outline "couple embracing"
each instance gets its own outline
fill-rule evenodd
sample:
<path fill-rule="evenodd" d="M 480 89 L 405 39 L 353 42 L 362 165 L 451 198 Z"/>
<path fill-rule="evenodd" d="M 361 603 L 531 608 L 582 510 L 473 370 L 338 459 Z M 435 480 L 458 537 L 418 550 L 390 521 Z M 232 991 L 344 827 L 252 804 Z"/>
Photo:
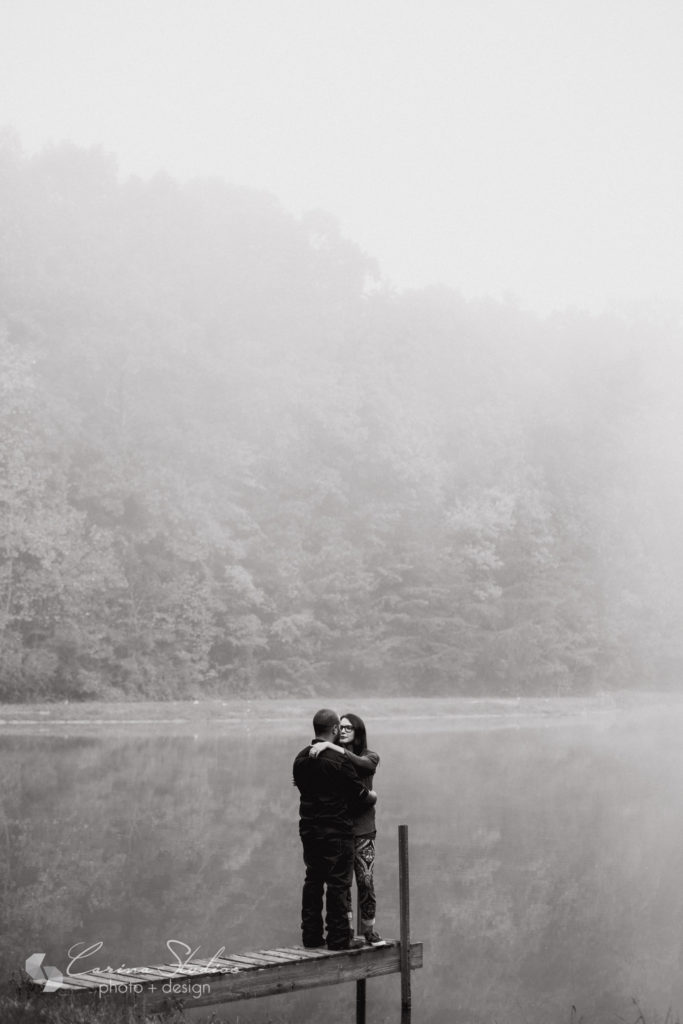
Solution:
<path fill-rule="evenodd" d="M 375 930 L 374 854 L 376 794 L 372 786 L 380 756 L 367 748 L 366 730 L 362 719 L 353 714 L 338 715 L 330 709 L 320 709 L 313 718 L 314 739 L 295 759 L 293 769 L 294 782 L 300 792 L 300 833 L 306 870 L 302 896 L 302 944 L 308 948 L 346 949 L 383 942 Z M 355 868 L 364 938 L 354 937 L 350 892 Z M 327 938 L 324 942 L 322 912 L 325 887 Z"/>

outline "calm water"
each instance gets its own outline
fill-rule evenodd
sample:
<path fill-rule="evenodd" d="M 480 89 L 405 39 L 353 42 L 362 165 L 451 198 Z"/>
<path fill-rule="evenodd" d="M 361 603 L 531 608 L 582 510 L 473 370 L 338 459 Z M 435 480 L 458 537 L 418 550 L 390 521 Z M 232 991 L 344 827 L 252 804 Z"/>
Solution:
<path fill-rule="evenodd" d="M 412 938 L 424 942 L 425 968 L 413 974 L 413 1024 L 546 1024 L 584 1018 L 586 1023 L 636 1019 L 635 997 L 649 1018 L 683 1010 L 683 715 L 678 711 L 596 714 L 564 720 L 502 723 L 498 720 L 368 722 L 371 743 L 383 756 L 378 775 L 378 928 L 387 936 L 398 936 L 397 825 L 404 821 L 410 828 Z M 104 943 L 80 968 L 143 964 L 168 960 L 167 940 L 185 943 L 208 957 L 222 947 L 235 951 L 297 942 L 302 867 L 297 829 L 297 795 L 290 782 L 291 760 L 308 738 L 306 721 L 249 730 L 229 728 L 163 736 L 156 727 L 125 738 L 102 729 L 100 735 L 2 735 L 0 745 L 3 786 L 0 795 L 0 955 L 5 975 L 19 967 L 31 952 L 46 952 L 46 962 L 65 969 L 71 945 Z M 196 1012 L 196 1020 L 207 1020 L 212 1011 L 229 1020 L 354 1021 L 353 984 Z M 398 975 L 368 982 L 368 1024 L 399 1020 L 400 983 Z"/>

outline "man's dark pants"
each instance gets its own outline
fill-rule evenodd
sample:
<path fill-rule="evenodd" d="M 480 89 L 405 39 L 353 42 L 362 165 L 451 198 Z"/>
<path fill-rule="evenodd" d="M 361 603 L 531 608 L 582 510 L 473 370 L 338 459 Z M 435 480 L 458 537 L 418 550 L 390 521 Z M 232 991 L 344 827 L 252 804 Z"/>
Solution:
<path fill-rule="evenodd" d="M 323 945 L 323 923 L 322 916 L 324 887 L 326 887 L 326 919 L 328 948 L 345 948 L 352 934 L 347 911 L 347 895 L 352 885 L 354 846 L 352 837 L 330 836 L 302 836 L 303 852 L 306 872 L 302 895 L 302 938 L 304 946 L 312 947 Z"/>

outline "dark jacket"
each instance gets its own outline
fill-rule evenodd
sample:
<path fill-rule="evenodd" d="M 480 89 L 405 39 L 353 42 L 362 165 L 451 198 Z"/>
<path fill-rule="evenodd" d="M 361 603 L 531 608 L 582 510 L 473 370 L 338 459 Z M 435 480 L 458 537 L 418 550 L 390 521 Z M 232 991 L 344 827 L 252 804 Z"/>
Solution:
<path fill-rule="evenodd" d="M 351 837 L 353 833 L 353 819 L 362 809 L 376 802 L 363 784 L 346 756 L 328 748 L 315 758 L 309 756 L 310 744 L 296 756 L 293 767 L 294 782 L 301 794 L 299 831 L 302 837 L 344 836 Z"/>

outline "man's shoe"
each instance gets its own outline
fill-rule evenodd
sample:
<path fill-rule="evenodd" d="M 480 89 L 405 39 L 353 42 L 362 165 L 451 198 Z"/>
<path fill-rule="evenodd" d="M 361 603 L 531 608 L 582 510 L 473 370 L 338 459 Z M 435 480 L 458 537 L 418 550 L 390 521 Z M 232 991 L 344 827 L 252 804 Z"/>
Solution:
<path fill-rule="evenodd" d="M 384 941 L 380 935 L 373 929 L 369 929 L 364 932 L 364 938 L 365 942 L 369 945 L 378 945 L 383 943 Z"/>
<path fill-rule="evenodd" d="M 365 939 L 359 936 L 353 936 L 344 943 L 335 945 L 328 944 L 327 948 L 330 950 L 348 950 L 362 948 L 365 946 Z"/>
<path fill-rule="evenodd" d="M 326 944 L 322 938 L 318 941 L 303 941 L 302 944 L 304 948 L 309 949 L 315 949 L 326 948 Z"/>

